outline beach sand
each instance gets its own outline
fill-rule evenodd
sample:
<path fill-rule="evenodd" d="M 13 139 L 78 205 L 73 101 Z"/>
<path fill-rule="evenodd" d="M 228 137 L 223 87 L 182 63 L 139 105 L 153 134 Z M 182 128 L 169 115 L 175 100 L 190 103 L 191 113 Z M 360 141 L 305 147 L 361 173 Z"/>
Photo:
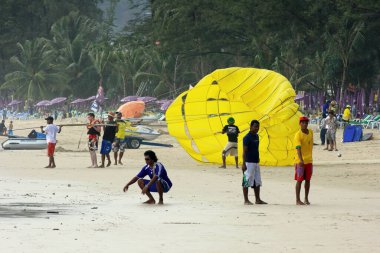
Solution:
<path fill-rule="evenodd" d="M 191 159 L 171 136 L 161 135 L 157 141 L 174 144 L 173 148 L 143 146 L 139 149 L 126 151 L 123 166 L 92 169 L 86 168 L 90 163 L 89 155 L 86 151 L 86 137 L 84 127 L 65 127 L 59 137 L 56 156 L 57 169 L 45 169 L 47 159 L 45 150 L 29 151 L 0 151 L 0 252 L 188 252 L 307 252 L 379 252 L 380 246 L 380 150 L 380 130 L 364 130 L 375 133 L 374 140 L 354 143 L 337 143 L 342 157 L 335 152 L 323 151 L 320 145 L 314 146 L 314 171 L 310 196 L 311 206 L 295 206 L 294 167 L 262 167 L 262 199 L 270 204 L 247 206 L 243 205 L 241 182 L 241 171 L 230 166 L 226 169 L 220 169 L 215 165 L 200 164 Z M 136 185 L 131 186 L 127 193 L 121 192 L 125 183 L 137 173 L 144 163 L 143 152 L 148 149 L 153 149 L 160 160 L 166 167 L 174 187 L 164 196 L 165 206 L 141 204 L 146 199 Z M 15 128 L 44 125 L 44 120 L 20 121 L 15 120 Z M 29 130 L 15 132 L 26 135 Z M 250 189 L 250 199 L 254 200 L 253 193 Z M 319 143 L 319 139 L 316 132 L 315 143 Z"/>

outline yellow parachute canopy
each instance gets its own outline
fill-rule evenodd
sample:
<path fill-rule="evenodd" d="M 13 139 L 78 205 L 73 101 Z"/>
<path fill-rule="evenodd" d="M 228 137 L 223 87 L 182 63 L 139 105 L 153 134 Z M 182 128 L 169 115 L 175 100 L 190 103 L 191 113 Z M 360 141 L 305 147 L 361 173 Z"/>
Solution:
<path fill-rule="evenodd" d="M 298 118 L 302 115 L 298 111 L 298 105 L 294 102 L 295 92 L 288 80 L 283 76 L 275 72 L 262 69 L 234 67 L 236 68 L 219 69 L 206 76 L 193 88 L 180 94 L 167 110 L 166 115 L 169 133 L 174 136 L 191 157 L 201 162 L 222 163 L 222 151 L 227 142 L 227 136 L 220 133 L 226 124 L 229 117 L 233 117 L 241 132 L 238 139 L 239 158 L 242 154 L 242 139 L 248 132 L 250 128 L 250 123 L 254 118 L 260 122 L 259 136 L 260 140 L 260 165 L 284 166 L 293 164 L 294 152 L 293 141 L 295 133 L 299 130 Z M 233 164 L 235 159 L 229 156 L 226 163 Z"/>

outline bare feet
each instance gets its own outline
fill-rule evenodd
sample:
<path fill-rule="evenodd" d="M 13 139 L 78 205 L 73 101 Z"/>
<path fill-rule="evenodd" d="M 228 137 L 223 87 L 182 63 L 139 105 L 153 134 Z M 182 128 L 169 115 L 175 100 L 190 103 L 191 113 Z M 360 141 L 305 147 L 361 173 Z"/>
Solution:
<path fill-rule="evenodd" d="M 245 205 L 253 205 L 253 203 L 248 200 L 249 201 L 245 201 L 244 204 Z"/>
<path fill-rule="evenodd" d="M 147 204 L 155 204 L 155 200 L 154 199 L 150 199 L 144 202 L 142 203 Z"/>
<path fill-rule="evenodd" d="M 259 200 L 254 203 L 256 204 L 267 204 L 267 203 L 261 200 Z"/>
<path fill-rule="evenodd" d="M 158 205 L 163 205 L 163 203 L 164 205 L 163 200 L 159 200 Z"/>
<path fill-rule="evenodd" d="M 57 166 L 53 165 L 49 168 L 55 168 Z"/>
<path fill-rule="evenodd" d="M 335 149 L 335 151 L 338 151 L 338 149 Z"/>
<path fill-rule="evenodd" d="M 104 168 L 104 165 L 103 164 L 98 167 L 100 168 Z"/>
<path fill-rule="evenodd" d="M 110 167 L 111 163 L 111 161 L 108 161 L 107 166 L 105 167 Z"/>
<path fill-rule="evenodd" d="M 218 168 L 225 168 L 227 167 L 223 165 Z"/>
<path fill-rule="evenodd" d="M 51 166 L 49 165 L 47 166 L 43 167 L 45 168 L 51 168 Z"/>
<path fill-rule="evenodd" d="M 237 164 L 236 169 L 239 169 L 239 166 Z"/>
<path fill-rule="evenodd" d="M 310 205 L 310 203 L 308 199 L 305 199 L 304 204 L 306 205 Z"/>
<path fill-rule="evenodd" d="M 299 200 L 295 203 L 298 205 L 304 205 L 306 204 Z"/>
<path fill-rule="evenodd" d="M 117 162 L 115 162 L 114 165 L 117 165 Z"/>
<path fill-rule="evenodd" d="M 93 165 L 89 166 L 86 168 L 93 168 Z"/>
<path fill-rule="evenodd" d="M 123 164 L 120 160 L 119 163 L 118 161 L 119 165 L 123 165 Z"/>
<path fill-rule="evenodd" d="M 93 168 L 99 168 L 99 166 L 98 165 L 94 165 Z"/>
<path fill-rule="evenodd" d="M 328 150 L 327 146 L 326 148 L 322 149 L 324 150 Z"/>
<path fill-rule="evenodd" d="M 334 151 L 332 149 L 328 149 L 328 151 Z"/>

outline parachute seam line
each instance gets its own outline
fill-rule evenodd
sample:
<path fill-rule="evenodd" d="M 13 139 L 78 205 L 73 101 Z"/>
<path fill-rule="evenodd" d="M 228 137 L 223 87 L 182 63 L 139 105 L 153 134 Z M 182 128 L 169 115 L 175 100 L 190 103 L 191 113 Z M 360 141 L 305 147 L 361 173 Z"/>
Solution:
<path fill-rule="evenodd" d="M 238 87 L 245 83 L 249 78 L 255 74 L 254 72 L 252 73 L 247 77 L 240 83 L 231 90 L 228 92 L 230 93 L 237 89 L 238 89 Z M 242 94 L 244 95 L 247 93 Z M 241 94 L 240 98 L 242 96 Z"/>
<path fill-rule="evenodd" d="M 268 97 L 267 95 L 267 98 L 258 105 L 255 107 L 259 107 L 264 103 L 270 98 L 271 98 L 274 93 L 278 90 L 278 85 L 272 92 Z M 277 108 L 282 105 L 284 104 L 282 103 L 277 106 L 273 108 L 270 109 L 273 110 Z M 269 113 L 264 114 L 266 115 Z"/>
<path fill-rule="evenodd" d="M 186 94 L 185 95 L 181 97 L 182 101 L 181 111 L 184 124 L 184 126 L 185 130 L 184 128 L 186 134 L 189 138 L 190 139 L 192 140 L 192 136 L 190 136 L 190 134 L 188 130 L 188 126 L 186 118 L 185 107 L 185 105 L 187 98 L 188 93 Z"/>
<path fill-rule="evenodd" d="M 204 119 L 206 118 L 201 116 L 207 116 L 210 114 L 201 114 L 200 117 L 189 119 L 187 119 L 188 117 L 186 119 L 186 122 L 196 121 L 197 120 Z M 241 111 L 243 112 L 238 112 L 230 114 L 231 115 L 233 115 L 245 113 L 250 113 L 253 111 Z M 174 123 L 182 122 L 182 120 L 168 120 L 165 122 Z M 218 116 L 220 115 L 215 115 Z"/>
<path fill-rule="evenodd" d="M 289 99 L 283 100 L 285 101 L 281 104 L 280 104 L 272 109 L 273 110 L 277 109 L 279 107 L 284 104 L 287 100 L 288 100 L 292 97 L 287 98 Z M 292 115 L 288 118 L 286 119 L 289 119 L 295 115 L 298 111 L 298 107 L 297 109 L 294 113 L 293 115 Z M 268 115 L 269 114 L 266 114 L 263 116 L 267 115 L 268 117 L 269 119 L 270 117 Z M 291 106 L 290 108 L 289 106 L 290 110 L 292 110 Z"/>
<path fill-rule="evenodd" d="M 210 123 L 210 119 L 209 121 L 207 117 L 207 121 L 209 125 L 209 126 L 210 131 L 212 128 Z M 212 86 L 210 86 L 212 85 L 208 86 L 207 94 L 208 96 L 209 91 Z M 218 113 L 219 115 L 219 103 L 216 99 L 217 103 Z M 208 108 L 208 104 L 206 101 L 206 112 L 209 110 L 207 110 Z M 216 134 L 214 133 L 213 133 L 214 135 Z M 210 114 L 205 114 L 208 115 Z M 205 127 L 204 129 L 206 129 Z"/>
<path fill-rule="evenodd" d="M 219 88 L 219 84 L 218 83 L 219 90 L 217 103 L 218 103 L 217 109 L 218 107 L 218 115 L 220 116 L 218 116 L 222 126 L 223 128 L 223 124 L 220 114 L 221 116 L 219 109 L 219 99 L 221 91 L 220 86 Z M 222 143 L 220 143 L 219 139 L 215 137 L 218 143 L 221 145 L 219 146 L 223 146 Z M 230 110 L 229 110 L 231 113 L 231 107 L 229 99 L 228 102 L 229 100 Z M 213 135 L 215 136 L 215 134 Z M 210 127 L 211 129 L 211 126 Z"/>
<path fill-rule="evenodd" d="M 268 75 L 266 76 L 257 82 L 255 83 L 253 87 L 242 94 L 241 97 L 245 95 L 249 92 L 256 88 L 258 85 L 268 77 Z"/>
<path fill-rule="evenodd" d="M 220 81 L 231 75 L 236 72 L 240 70 L 241 69 L 243 68 L 238 67 L 240 68 L 238 68 L 230 73 L 226 75 L 221 78 L 216 80 L 219 84 L 219 80 Z"/>

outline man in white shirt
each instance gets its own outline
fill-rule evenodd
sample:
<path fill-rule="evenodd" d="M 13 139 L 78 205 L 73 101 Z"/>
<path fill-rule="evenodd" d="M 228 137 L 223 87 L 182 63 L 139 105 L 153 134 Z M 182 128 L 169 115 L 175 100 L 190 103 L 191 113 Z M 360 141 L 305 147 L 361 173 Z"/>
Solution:
<path fill-rule="evenodd" d="M 47 152 L 49 159 L 49 165 L 44 168 L 55 168 L 56 166 L 54 158 L 54 154 L 56 142 L 57 142 L 56 137 L 57 133 L 60 133 L 61 131 L 62 126 L 59 126 L 59 127 L 54 124 L 53 123 L 54 118 L 50 116 L 44 119 L 48 122 L 46 127 L 41 126 L 41 132 L 46 134 L 47 148 Z"/>

